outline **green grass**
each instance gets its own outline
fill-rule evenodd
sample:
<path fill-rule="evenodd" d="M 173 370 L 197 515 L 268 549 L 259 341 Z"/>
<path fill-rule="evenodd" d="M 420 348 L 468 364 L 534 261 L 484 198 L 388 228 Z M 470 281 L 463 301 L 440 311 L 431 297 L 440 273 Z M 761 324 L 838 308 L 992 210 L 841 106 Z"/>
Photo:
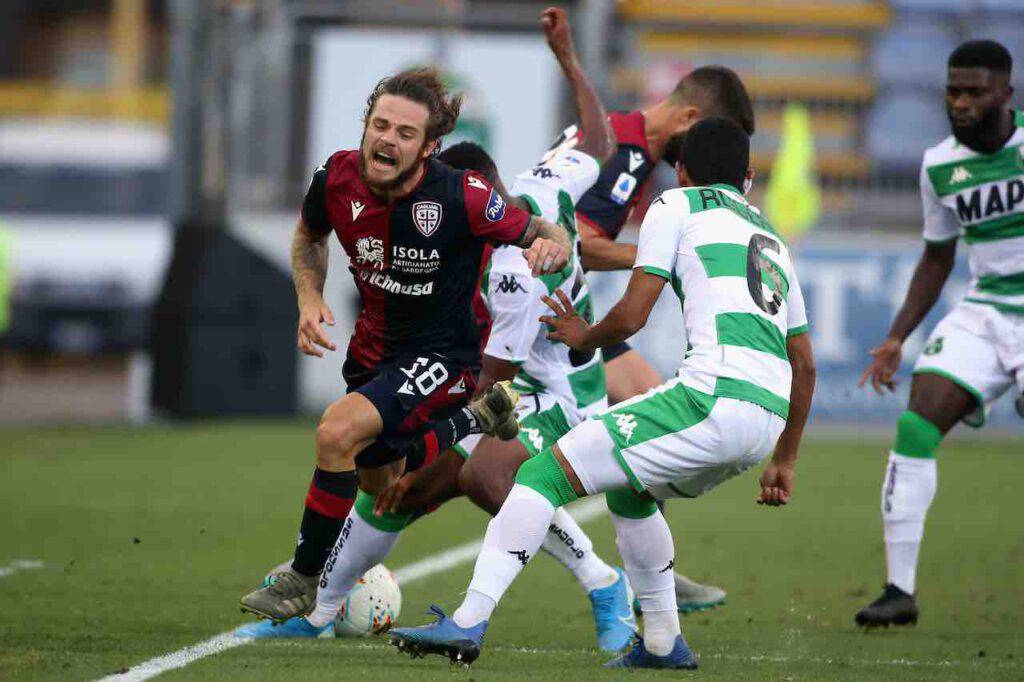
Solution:
<path fill-rule="evenodd" d="M 135 429 L 29 429 L 0 431 L 0 566 L 13 559 L 41 559 L 46 567 L 0 578 L 0 679 L 92 679 L 194 643 L 241 623 L 236 599 L 291 549 L 312 462 L 312 423 L 238 422 L 191 427 Z M 683 629 L 702 662 L 700 677 L 711 679 L 1019 679 L 1024 676 L 1024 522 L 1020 501 L 1022 440 L 957 440 L 942 448 L 939 492 L 928 523 L 918 584 L 923 621 L 915 628 L 862 633 L 852 625 L 853 612 L 877 594 L 884 579 L 878 499 L 886 442 L 812 438 L 803 451 L 796 498 L 788 509 L 771 510 L 755 506 L 756 476 L 748 473 L 696 501 L 671 501 L 667 513 L 676 538 L 677 566 L 696 579 L 713 580 L 730 592 L 725 608 L 684 618 Z M 167 678 L 462 680 L 535 679 L 539 680 L 618 679 L 623 675 L 599 669 L 606 656 L 594 651 L 589 609 L 583 593 L 560 567 L 544 556 L 531 564 L 496 612 L 483 657 L 469 671 L 452 672 L 442 659 L 413 660 L 395 655 L 381 640 L 272 642 L 240 647 L 167 674 Z M 414 525 L 386 563 L 394 568 L 484 533 L 485 516 L 461 500 Z M 471 563 L 404 588 L 403 624 L 424 623 L 423 609 L 433 601 L 454 608 L 469 579 Z M 586 525 L 602 555 L 617 561 L 611 525 L 604 517 Z"/>

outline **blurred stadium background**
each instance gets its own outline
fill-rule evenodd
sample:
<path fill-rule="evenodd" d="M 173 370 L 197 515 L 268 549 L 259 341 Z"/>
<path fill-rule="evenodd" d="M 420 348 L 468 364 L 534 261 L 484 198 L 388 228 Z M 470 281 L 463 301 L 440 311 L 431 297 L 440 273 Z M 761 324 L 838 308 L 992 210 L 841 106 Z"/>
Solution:
<path fill-rule="evenodd" d="M 0 214 L 3 251 L 0 377 L 0 418 L 4 423 L 145 421 L 160 416 L 315 413 L 339 391 L 340 357 L 321 362 L 299 359 L 291 347 L 293 311 L 286 274 L 288 235 L 311 170 L 334 149 L 357 144 L 364 96 L 379 77 L 414 62 L 435 62 L 469 97 L 456 137 L 479 140 L 489 146 L 506 176 L 528 165 L 572 116 L 564 86 L 536 28 L 543 2 L 469 0 L 386 2 L 287 1 L 5 0 L 0 9 Z M 784 138 L 784 111 L 796 103 L 808 116 L 811 138 L 789 131 L 815 150 L 808 193 L 820 193 L 820 207 L 798 239 L 821 371 L 815 422 L 888 422 L 904 405 L 903 395 L 878 400 L 852 388 L 868 347 L 881 338 L 902 296 L 919 246 L 918 166 L 923 149 L 948 135 L 942 100 L 945 56 L 963 38 L 993 36 L 1024 57 L 1024 6 L 1015 0 L 874 0 L 745 2 L 580 0 L 569 5 L 585 66 L 611 108 L 638 107 L 664 96 L 687 70 L 705 63 L 723 63 L 740 72 L 757 102 L 755 203 L 761 202 Z M 679 350 L 671 334 L 658 334 L 678 319 L 668 304 L 636 344 L 667 374 L 675 366 Z M 354 303 L 346 272 L 337 267 L 327 290 L 342 320 L 334 332 L 344 342 Z M 623 276 L 596 275 L 599 303 L 607 306 L 620 289 Z M 962 267 L 931 321 L 959 296 L 965 281 Z M 993 423 L 1013 423 L 1005 404 Z M 181 269 L 168 276 L 177 242 Z M 922 341 L 920 333 L 907 347 L 911 358 Z M 670 169 L 661 167 L 661 186 L 671 181 Z M 1015 83 L 1024 86 L 1024 68 L 1017 68 Z"/>
<path fill-rule="evenodd" d="M 341 352 L 317 361 L 295 350 L 295 304 L 288 273 L 288 242 L 311 172 L 333 150 L 357 145 L 364 99 L 375 81 L 400 67 L 427 61 L 440 66 L 468 99 L 455 137 L 488 145 L 505 177 L 526 168 L 570 120 L 573 107 L 538 29 L 539 12 L 553 0 L 3 0 L 0 4 L 0 425 L 0 571 L 0 679 L 95 679 L 239 625 L 236 599 L 287 553 L 313 455 L 312 418 L 342 391 Z M 854 637 L 852 615 L 876 592 L 884 573 L 877 494 L 897 417 L 906 405 L 907 369 L 899 393 L 881 398 L 855 387 L 870 348 L 881 340 L 902 298 L 921 247 L 917 178 L 922 151 L 948 135 L 943 99 L 946 55 L 963 39 L 991 36 L 1016 56 L 1015 86 L 1024 93 L 1024 7 L 1019 0 L 580 0 L 566 3 L 585 67 L 610 108 L 639 108 L 664 96 L 687 70 L 713 62 L 739 71 L 756 101 L 754 204 L 802 158 L 811 160 L 783 187 L 807 219 L 792 229 L 819 367 L 812 424 L 800 467 L 798 503 L 775 515 L 753 505 L 754 476 L 728 484 L 698 504 L 669 504 L 682 570 L 729 590 L 728 607 L 688 618 L 683 627 L 702 655 L 702 675 L 730 679 L 1021 679 L 1023 517 L 1018 512 L 1022 423 L 1004 399 L 982 432 L 958 427 L 943 449 L 940 493 L 929 520 L 921 567 L 922 622 L 916 629 Z M 475 679 L 592 679 L 603 659 L 592 649 L 588 610 L 552 562 L 537 562 L 495 622 L 493 653 L 474 668 Z M 452 679 L 447 664 L 381 662 L 383 644 L 312 642 L 239 648 L 176 672 L 182 678 L 377 677 L 387 663 L 385 679 Z M 418 522 L 387 562 L 398 569 L 481 535 L 486 518 L 463 499 Z M 678 304 L 665 298 L 635 344 L 665 376 L 675 370 L 681 349 Z M 453 605 L 470 574 L 469 555 L 441 579 L 403 585 L 407 624 L 431 601 Z M 351 329 L 357 300 L 335 240 L 326 295 L 339 320 L 331 334 L 342 347 Z M 599 309 L 608 307 L 625 287 L 625 273 L 599 273 L 590 278 Z M 925 330 L 961 296 L 968 274 L 960 262 Z M 610 524 L 600 517 L 587 525 L 602 553 L 616 556 Z M 924 341 L 921 331 L 905 347 L 908 366 Z M 664 165 L 653 190 L 673 179 Z M 559 627 L 537 629 L 538 613 Z"/>

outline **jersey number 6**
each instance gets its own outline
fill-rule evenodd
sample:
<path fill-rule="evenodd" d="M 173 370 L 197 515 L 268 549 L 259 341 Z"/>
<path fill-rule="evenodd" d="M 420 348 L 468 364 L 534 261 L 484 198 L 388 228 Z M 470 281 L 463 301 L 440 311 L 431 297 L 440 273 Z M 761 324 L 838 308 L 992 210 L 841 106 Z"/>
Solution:
<path fill-rule="evenodd" d="M 776 314 L 779 310 L 782 301 L 781 286 L 774 264 L 761 254 L 765 250 L 779 253 L 780 247 L 778 242 L 764 235 L 754 234 L 748 243 L 746 276 L 749 292 L 755 304 L 770 315 Z M 762 275 L 762 271 L 766 272 L 772 284 L 771 300 L 765 300 Z"/>

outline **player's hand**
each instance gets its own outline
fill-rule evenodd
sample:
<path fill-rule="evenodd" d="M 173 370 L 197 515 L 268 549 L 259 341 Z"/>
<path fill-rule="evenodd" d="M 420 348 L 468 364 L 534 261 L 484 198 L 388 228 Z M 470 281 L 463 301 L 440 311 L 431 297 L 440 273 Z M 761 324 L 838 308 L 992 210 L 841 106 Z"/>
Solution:
<path fill-rule="evenodd" d="M 781 464 L 771 461 L 764 470 L 760 478 L 761 491 L 757 499 L 757 504 L 772 506 L 783 506 L 787 504 L 792 494 L 795 480 L 795 472 L 792 464 Z"/>
<path fill-rule="evenodd" d="M 336 350 L 336 346 L 329 338 L 320 323 L 332 326 L 336 323 L 333 314 L 320 295 L 306 299 L 299 300 L 298 348 L 304 354 L 323 358 L 322 348 L 332 351 Z"/>
<path fill-rule="evenodd" d="M 537 276 L 556 272 L 564 268 L 568 262 L 569 255 L 561 245 L 550 239 L 537 237 L 529 247 L 522 252 L 531 268 L 532 276 Z"/>
<path fill-rule="evenodd" d="M 898 340 L 889 336 L 880 346 L 869 351 L 873 360 L 863 373 L 858 383 L 858 387 L 863 387 L 869 378 L 874 389 L 879 395 L 884 395 L 883 386 L 894 392 L 896 383 L 893 377 L 900 366 L 902 343 Z"/>
<path fill-rule="evenodd" d="M 552 51 L 559 60 L 571 58 L 575 53 L 570 27 L 566 13 L 561 7 L 549 7 L 542 12 L 541 21 L 547 43 Z"/>
<path fill-rule="evenodd" d="M 588 335 L 591 326 L 576 313 L 568 296 L 561 289 L 555 289 L 559 302 L 547 296 L 542 297 L 543 302 L 554 312 L 554 316 L 541 316 L 538 320 L 554 329 L 545 336 L 551 340 L 559 341 L 572 348 L 579 350 L 584 350 Z"/>
<path fill-rule="evenodd" d="M 375 502 L 374 511 L 375 516 L 380 516 L 384 513 L 396 513 L 405 495 L 412 485 L 419 474 L 419 471 L 413 471 L 405 474 L 378 496 Z"/>

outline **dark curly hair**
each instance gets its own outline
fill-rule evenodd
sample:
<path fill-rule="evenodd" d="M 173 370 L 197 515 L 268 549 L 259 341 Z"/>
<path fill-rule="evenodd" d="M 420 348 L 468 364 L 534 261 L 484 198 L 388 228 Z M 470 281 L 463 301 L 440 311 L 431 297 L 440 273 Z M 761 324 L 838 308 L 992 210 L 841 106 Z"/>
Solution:
<path fill-rule="evenodd" d="M 450 94 L 437 70 L 429 67 L 419 67 L 402 71 L 379 81 L 367 99 L 363 120 L 365 126 L 379 97 L 384 94 L 400 96 L 423 105 L 428 109 L 429 113 L 425 137 L 427 142 L 432 142 L 451 132 L 454 128 L 460 112 L 462 101 L 462 94 Z"/>

